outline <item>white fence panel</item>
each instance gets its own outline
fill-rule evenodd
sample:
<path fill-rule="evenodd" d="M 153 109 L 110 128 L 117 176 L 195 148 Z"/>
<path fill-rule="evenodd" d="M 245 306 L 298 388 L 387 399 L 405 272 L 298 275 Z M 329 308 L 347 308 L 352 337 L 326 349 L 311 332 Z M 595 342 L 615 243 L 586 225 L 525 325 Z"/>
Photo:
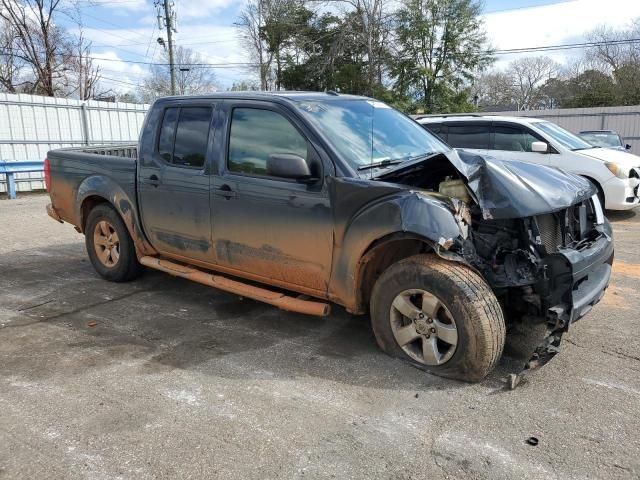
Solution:
<path fill-rule="evenodd" d="M 34 160 L 44 159 L 49 150 L 74 146 L 129 143 L 136 142 L 149 105 L 92 101 L 83 102 L 78 100 L 18 94 L 0 94 L 0 160 L 7 161 Z M 39 190 L 44 188 L 41 174 L 37 173 L 16 174 L 17 191 Z M 7 191 L 3 174 L 0 178 L 0 192 Z"/>

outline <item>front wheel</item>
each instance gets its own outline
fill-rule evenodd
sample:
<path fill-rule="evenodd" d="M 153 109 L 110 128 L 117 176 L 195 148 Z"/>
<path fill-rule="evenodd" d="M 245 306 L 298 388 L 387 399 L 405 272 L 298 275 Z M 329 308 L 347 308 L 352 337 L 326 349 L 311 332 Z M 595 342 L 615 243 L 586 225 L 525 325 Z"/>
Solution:
<path fill-rule="evenodd" d="M 478 274 L 464 265 L 446 261 L 432 255 L 417 255 L 395 263 L 380 276 L 373 289 L 370 302 L 372 327 L 379 346 L 388 354 L 404 359 L 434 374 L 471 382 L 480 381 L 493 369 L 501 356 L 505 340 L 505 324 L 501 308 L 492 290 Z"/>

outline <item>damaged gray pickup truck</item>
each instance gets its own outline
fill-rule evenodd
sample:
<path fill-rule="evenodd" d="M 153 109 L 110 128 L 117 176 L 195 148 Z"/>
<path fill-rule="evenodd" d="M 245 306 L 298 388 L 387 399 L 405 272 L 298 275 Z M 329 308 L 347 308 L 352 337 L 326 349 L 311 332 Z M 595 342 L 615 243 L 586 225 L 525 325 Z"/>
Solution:
<path fill-rule="evenodd" d="M 96 271 L 108 281 L 133 280 L 145 266 L 292 311 L 327 316 L 330 302 L 344 306 L 352 314 L 369 314 L 377 342 L 384 351 L 435 374 L 475 382 L 485 377 L 501 358 L 506 336 L 529 326 L 542 326 L 545 334 L 532 350 L 526 368 L 542 363 L 558 350 L 562 334 L 600 300 L 609 282 L 614 249 L 611 231 L 593 186 L 584 178 L 547 167 L 454 151 L 409 118 L 377 100 L 331 93 L 233 94 L 164 98 L 155 102 L 146 117 L 138 145 L 60 149 L 49 152 L 44 172 L 52 203 L 47 208 L 51 218 L 72 224 L 85 235 L 87 252 Z"/>

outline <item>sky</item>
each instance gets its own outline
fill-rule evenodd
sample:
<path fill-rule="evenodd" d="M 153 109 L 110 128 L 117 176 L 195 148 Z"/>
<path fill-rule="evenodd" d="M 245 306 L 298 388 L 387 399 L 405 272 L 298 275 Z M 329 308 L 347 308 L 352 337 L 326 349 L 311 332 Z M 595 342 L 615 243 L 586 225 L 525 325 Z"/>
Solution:
<path fill-rule="evenodd" d="M 602 24 L 617 28 L 627 26 L 633 18 L 640 17 L 640 0 L 510 0 L 484 0 L 483 16 L 491 47 L 498 49 L 507 49 L 581 42 L 585 33 Z M 92 55 L 102 70 L 103 86 L 120 92 L 135 91 L 150 68 L 147 64 L 133 62 L 156 62 L 162 48 L 156 41 L 159 36 L 166 37 L 165 32 L 159 32 L 153 0 L 61 0 L 69 6 L 79 5 L 85 36 L 93 42 Z M 200 53 L 206 63 L 223 64 L 249 61 L 238 39 L 238 33 L 234 25 L 243 4 L 243 0 L 174 0 L 178 23 L 178 32 L 175 36 L 176 43 Z M 230 87 L 234 82 L 252 79 L 251 73 L 242 68 L 215 68 L 216 79 L 222 90 Z M 578 49 L 548 54 L 561 63 L 571 55 L 577 55 Z M 499 69 L 515 58 L 517 54 L 497 55 L 495 64 Z M 68 21 L 67 28 L 74 31 L 77 27 Z"/>

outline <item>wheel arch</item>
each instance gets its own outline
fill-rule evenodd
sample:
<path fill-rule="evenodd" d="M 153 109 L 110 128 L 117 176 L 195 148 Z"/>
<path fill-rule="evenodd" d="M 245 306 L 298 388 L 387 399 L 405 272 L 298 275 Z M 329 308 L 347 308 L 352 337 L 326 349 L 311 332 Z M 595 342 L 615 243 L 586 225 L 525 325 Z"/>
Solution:
<path fill-rule="evenodd" d="M 588 175 L 584 174 L 580 175 L 594 184 L 598 190 L 598 194 L 602 196 L 602 200 L 604 200 L 602 207 L 604 210 L 606 199 L 606 195 L 603 188 L 602 187 L 601 183 L 592 177 Z"/>
<path fill-rule="evenodd" d="M 434 243 L 426 237 L 414 233 L 404 232 L 395 232 L 373 241 L 358 261 L 356 273 L 356 282 L 355 313 L 363 313 L 368 311 L 370 298 L 374 285 L 381 274 L 390 266 L 399 261 L 417 254 L 430 252 L 434 250 Z"/>
<path fill-rule="evenodd" d="M 437 243 L 447 244 L 447 248 L 462 239 L 461 227 L 450 204 L 437 197 L 413 191 L 409 191 L 382 199 L 359 211 L 350 219 L 346 220 L 344 229 L 337 229 L 337 236 L 334 241 L 334 255 L 328 296 L 331 300 L 344 306 L 350 312 L 357 314 L 365 313 L 368 307 L 368 294 L 374 282 L 375 272 L 388 265 L 389 259 L 397 261 L 411 254 L 432 250 Z"/>
<path fill-rule="evenodd" d="M 110 178 L 100 175 L 95 175 L 85 179 L 78 188 L 76 212 L 76 216 L 78 223 L 77 227 L 84 234 L 87 219 L 91 210 L 102 204 L 108 204 L 116 211 L 123 221 L 134 243 L 137 256 L 150 255 L 157 253 L 145 237 L 139 221 L 136 204 L 122 188 Z"/>

